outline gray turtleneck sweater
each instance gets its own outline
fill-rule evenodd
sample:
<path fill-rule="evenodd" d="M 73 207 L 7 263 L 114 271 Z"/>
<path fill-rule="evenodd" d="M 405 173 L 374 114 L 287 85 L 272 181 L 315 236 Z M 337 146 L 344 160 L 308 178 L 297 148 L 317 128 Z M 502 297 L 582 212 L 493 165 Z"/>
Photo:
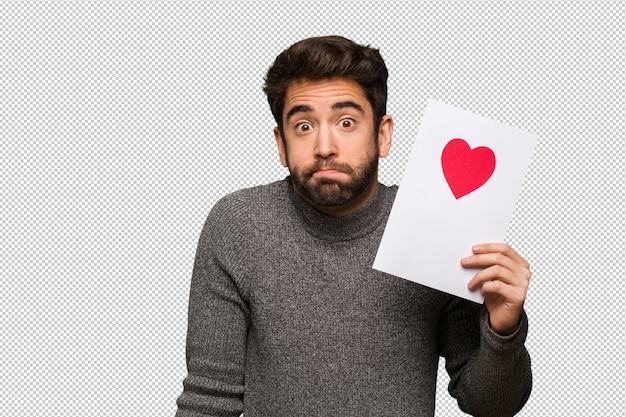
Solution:
<path fill-rule="evenodd" d="M 490 330 L 485 307 L 376 270 L 371 267 L 398 187 L 379 186 L 373 201 L 353 214 L 337 218 L 324 215 L 303 202 L 294 192 L 289 178 L 282 181 L 236 192 L 220 200 L 211 211 L 200 236 L 190 291 L 187 355 L 188 376 L 184 379 L 184 390 L 178 400 L 177 417 L 222 416 L 322 416 L 434 416 L 438 356 L 444 356 L 451 379 L 449 390 L 461 409 L 474 416 L 512 416 L 525 404 L 531 389 L 530 358 L 524 346 L 527 328 L 525 314 L 517 331 L 505 338 Z"/>

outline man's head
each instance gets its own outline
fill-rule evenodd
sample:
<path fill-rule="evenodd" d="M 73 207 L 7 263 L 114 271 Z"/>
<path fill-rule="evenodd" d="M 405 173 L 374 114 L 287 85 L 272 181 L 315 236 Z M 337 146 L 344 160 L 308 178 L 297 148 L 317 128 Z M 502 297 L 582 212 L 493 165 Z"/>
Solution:
<path fill-rule="evenodd" d="M 376 193 L 378 158 L 386 156 L 390 148 L 393 122 L 390 116 L 385 114 L 387 90 L 386 86 L 387 72 L 385 65 L 377 51 L 340 37 L 310 38 L 297 43 L 278 56 L 274 65 L 268 72 L 265 89 L 273 113 L 278 125 L 274 132 L 282 164 L 289 169 L 294 190 L 309 204 L 321 211 L 334 216 L 346 215 L 365 205 Z"/>
<path fill-rule="evenodd" d="M 374 127 L 377 131 L 381 119 L 386 113 L 388 70 L 378 50 L 365 46 L 359 45 L 352 41 L 338 36 L 325 36 L 305 39 L 296 43 L 281 53 L 267 73 L 264 88 L 273 115 L 280 130 L 283 129 L 283 114 L 285 98 L 289 84 L 298 80 L 317 80 L 337 78 L 344 78 L 351 79 L 361 86 L 373 110 L 374 116 Z"/>

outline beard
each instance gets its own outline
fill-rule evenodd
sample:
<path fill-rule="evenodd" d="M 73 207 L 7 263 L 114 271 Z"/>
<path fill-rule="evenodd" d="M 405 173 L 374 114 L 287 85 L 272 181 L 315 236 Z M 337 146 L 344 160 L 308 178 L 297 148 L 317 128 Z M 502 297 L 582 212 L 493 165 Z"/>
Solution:
<path fill-rule="evenodd" d="M 313 165 L 305 169 L 294 166 L 289 166 L 292 182 L 296 190 L 304 197 L 320 207 L 332 207 L 344 205 L 356 199 L 366 191 L 373 181 L 377 181 L 378 154 L 373 157 L 367 156 L 363 163 L 353 168 L 347 164 L 325 160 L 319 160 Z M 322 168 L 335 169 L 348 175 L 350 179 L 344 182 L 329 178 L 313 178 L 314 173 Z"/>

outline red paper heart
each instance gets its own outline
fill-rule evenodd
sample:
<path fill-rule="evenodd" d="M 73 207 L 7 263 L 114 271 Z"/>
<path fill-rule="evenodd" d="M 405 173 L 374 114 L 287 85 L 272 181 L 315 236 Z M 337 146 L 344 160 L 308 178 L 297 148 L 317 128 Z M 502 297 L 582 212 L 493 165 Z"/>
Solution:
<path fill-rule="evenodd" d="M 470 147 L 463 139 L 455 138 L 448 142 L 443 151 L 441 157 L 442 169 L 447 182 L 456 199 L 458 199 L 474 191 L 486 183 L 493 173 L 495 169 L 495 154 L 490 148 L 482 146 L 472 150 Z"/>

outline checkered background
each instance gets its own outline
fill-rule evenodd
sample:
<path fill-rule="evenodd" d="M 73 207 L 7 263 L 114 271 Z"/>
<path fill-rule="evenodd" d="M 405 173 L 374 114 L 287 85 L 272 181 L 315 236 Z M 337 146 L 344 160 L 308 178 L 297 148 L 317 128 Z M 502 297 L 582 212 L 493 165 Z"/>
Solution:
<path fill-rule="evenodd" d="M 429 97 L 538 134 L 540 138 L 505 239 L 532 263 L 534 274 L 527 302 L 530 327 L 527 346 L 533 358 L 534 392 L 520 416 L 615 416 L 626 410 L 625 320 L 626 148 L 624 3 L 619 1 L 435 2 L 404 1 L 224 2 L 139 1 L 39 2 L 5 1 L 2 20 L 2 414 L 14 416 L 173 416 L 186 372 L 184 359 L 187 301 L 195 246 L 204 218 L 217 199 L 230 191 L 283 178 L 272 135 L 273 121 L 261 89 L 263 75 L 278 53 L 301 37 L 336 33 L 379 48 L 390 69 L 389 111 L 397 121 L 392 153 L 381 165 L 381 181 L 390 184 L 400 180 Z M 462 415 L 446 391 L 448 378 L 441 366 L 438 383 L 437 416 Z"/>

